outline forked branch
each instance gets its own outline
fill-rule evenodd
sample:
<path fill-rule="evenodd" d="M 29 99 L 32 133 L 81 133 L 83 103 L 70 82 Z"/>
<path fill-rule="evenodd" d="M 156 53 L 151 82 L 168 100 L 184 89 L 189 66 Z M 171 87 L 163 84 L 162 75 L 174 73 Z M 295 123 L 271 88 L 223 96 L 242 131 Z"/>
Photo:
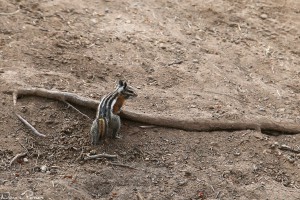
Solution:
<path fill-rule="evenodd" d="M 296 134 L 300 133 L 300 124 L 282 123 L 275 122 L 264 118 L 254 121 L 219 121 L 207 119 L 197 118 L 181 118 L 153 115 L 147 114 L 130 111 L 122 111 L 121 116 L 123 118 L 133 121 L 154 125 L 171 128 L 180 129 L 188 131 L 226 131 L 251 130 L 255 130 L 260 131 L 263 133 L 275 135 L 282 134 Z M 70 103 L 85 107 L 92 109 L 97 109 L 99 101 L 84 97 L 78 95 L 73 93 L 49 90 L 37 88 L 27 88 L 25 89 L 19 89 L 13 93 L 13 100 L 15 105 L 19 96 L 28 96 L 28 95 L 48 98 Z"/>

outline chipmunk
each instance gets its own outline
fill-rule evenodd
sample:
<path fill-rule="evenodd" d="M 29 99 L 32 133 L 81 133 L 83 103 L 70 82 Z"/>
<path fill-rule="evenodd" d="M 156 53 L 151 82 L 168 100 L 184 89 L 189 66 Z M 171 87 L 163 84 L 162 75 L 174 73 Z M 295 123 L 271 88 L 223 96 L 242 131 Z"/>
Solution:
<path fill-rule="evenodd" d="M 115 138 L 119 138 L 119 133 L 121 125 L 121 121 L 118 115 L 121 111 L 122 107 L 127 99 L 132 98 L 137 96 L 137 94 L 133 88 L 127 85 L 125 81 L 120 80 L 117 85 L 114 91 L 103 97 L 100 102 L 97 110 L 96 117 L 92 124 L 90 133 L 91 135 L 91 142 L 95 145 L 99 143 L 99 142 L 107 137 Z"/>

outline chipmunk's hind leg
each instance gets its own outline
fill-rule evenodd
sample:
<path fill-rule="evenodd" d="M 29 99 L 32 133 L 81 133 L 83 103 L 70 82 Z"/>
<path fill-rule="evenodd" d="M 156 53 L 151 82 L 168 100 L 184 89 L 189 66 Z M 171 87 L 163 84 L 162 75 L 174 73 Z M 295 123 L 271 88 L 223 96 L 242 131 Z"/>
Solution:
<path fill-rule="evenodd" d="M 92 124 L 90 132 L 91 142 L 94 146 L 95 145 L 99 144 L 99 139 L 100 141 L 99 135 L 98 128 L 99 130 L 98 124 L 99 126 L 98 121 L 99 120 L 95 119 Z"/>
<path fill-rule="evenodd" d="M 113 115 L 111 120 L 111 124 L 112 138 L 120 138 L 120 133 L 119 135 L 121 125 L 121 121 L 119 116 L 117 115 Z"/>

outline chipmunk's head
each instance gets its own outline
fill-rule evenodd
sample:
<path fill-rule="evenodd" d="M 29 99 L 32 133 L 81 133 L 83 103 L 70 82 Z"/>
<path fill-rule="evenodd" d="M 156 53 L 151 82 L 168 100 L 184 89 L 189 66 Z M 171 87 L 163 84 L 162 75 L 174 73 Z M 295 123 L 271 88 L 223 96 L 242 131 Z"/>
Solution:
<path fill-rule="evenodd" d="M 127 84 L 125 81 L 121 80 L 119 81 L 117 86 L 119 91 L 121 95 L 123 95 L 125 99 L 127 99 L 132 98 L 137 96 L 137 94 L 135 90 L 135 89 L 128 85 Z"/>

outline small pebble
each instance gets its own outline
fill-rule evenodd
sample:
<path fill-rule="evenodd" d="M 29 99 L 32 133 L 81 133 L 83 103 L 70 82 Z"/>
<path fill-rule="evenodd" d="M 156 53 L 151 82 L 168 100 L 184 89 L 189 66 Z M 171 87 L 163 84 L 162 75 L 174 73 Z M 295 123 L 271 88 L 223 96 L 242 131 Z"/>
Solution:
<path fill-rule="evenodd" d="M 98 21 L 97 19 L 93 18 L 91 20 L 92 23 L 96 24 Z"/>
<path fill-rule="evenodd" d="M 94 78 L 93 74 L 89 74 L 88 76 L 87 74 L 87 79 L 93 79 Z"/>
<path fill-rule="evenodd" d="M 47 171 L 47 167 L 48 166 L 44 165 L 40 167 L 41 171 L 41 172 L 45 173 Z"/>
<path fill-rule="evenodd" d="M 260 18 L 263 19 L 267 19 L 268 17 L 268 15 L 264 13 L 260 15 Z"/>
<path fill-rule="evenodd" d="M 193 174 L 189 171 L 185 171 L 185 176 L 191 176 Z"/>
<path fill-rule="evenodd" d="M 287 159 L 290 163 L 294 163 L 295 162 L 295 158 L 291 156 L 287 156 Z"/>
<path fill-rule="evenodd" d="M 193 59 L 193 63 L 199 63 L 199 60 L 197 59 Z"/>
<path fill-rule="evenodd" d="M 235 152 L 234 155 L 236 156 L 238 156 L 242 153 L 238 152 Z"/>
<path fill-rule="evenodd" d="M 182 180 L 184 181 L 180 181 L 179 180 L 178 185 L 181 186 L 185 185 L 188 181 L 186 180 Z"/>
<path fill-rule="evenodd" d="M 96 149 L 95 151 L 94 149 L 90 151 L 90 155 L 96 155 Z"/>
<path fill-rule="evenodd" d="M 164 43 L 160 43 L 159 46 L 160 48 L 165 49 L 166 49 L 166 47 Z"/>

